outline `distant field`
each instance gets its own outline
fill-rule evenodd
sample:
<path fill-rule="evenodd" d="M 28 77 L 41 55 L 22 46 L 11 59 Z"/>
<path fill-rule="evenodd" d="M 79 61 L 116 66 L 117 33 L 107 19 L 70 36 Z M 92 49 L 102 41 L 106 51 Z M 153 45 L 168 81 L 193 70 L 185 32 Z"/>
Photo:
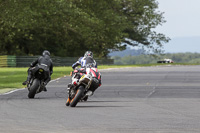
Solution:
<path fill-rule="evenodd" d="M 27 76 L 27 69 L 29 68 L 0 68 L 0 93 L 5 92 L 18 88 L 22 88 L 26 87 L 22 85 L 22 82 L 26 80 Z M 149 66 L 166 65 L 199 65 L 197 64 L 144 64 L 146 65 L 142 64 L 144 65 L 102 65 L 97 68 L 101 69 L 114 68 L 131 67 L 142 67 Z M 69 75 L 72 70 L 72 68 L 70 67 L 54 67 L 54 73 L 52 75 L 52 79 L 57 79 L 55 78 L 66 76 L 64 75 Z"/>

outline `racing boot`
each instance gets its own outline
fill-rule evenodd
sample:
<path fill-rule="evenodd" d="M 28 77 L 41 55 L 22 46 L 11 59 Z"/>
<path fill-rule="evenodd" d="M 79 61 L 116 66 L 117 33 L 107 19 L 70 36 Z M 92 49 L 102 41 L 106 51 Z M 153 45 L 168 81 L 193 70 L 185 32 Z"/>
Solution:
<path fill-rule="evenodd" d="M 42 85 L 43 91 L 47 92 L 45 91 L 47 91 L 46 87 L 47 83 L 45 82 L 44 81 Z"/>
<path fill-rule="evenodd" d="M 86 96 L 92 96 L 93 95 L 93 91 L 89 90 L 86 94 Z"/>
<path fill-rule="evenodd" d="M 30 81 L 31 77 L 31 73 L 29 73 L 26 81 L 23 82 L 22 85 L 27 85 Z"/>
<path fill-rule="evenodd" d="M 22 85 L 26 85 L 30 82 L 27 80 L 23 82 Z"/>

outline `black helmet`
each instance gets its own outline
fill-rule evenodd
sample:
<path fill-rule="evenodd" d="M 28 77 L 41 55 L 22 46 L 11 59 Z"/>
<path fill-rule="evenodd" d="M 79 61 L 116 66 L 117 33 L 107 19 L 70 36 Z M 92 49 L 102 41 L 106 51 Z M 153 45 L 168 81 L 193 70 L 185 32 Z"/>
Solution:
<path fill-rule="evenodd" d="M 88 57 L 89 56 L 93 58 L 93 53 L 90 51 L 86 51 L 84 55 L 84 57 Z"/>
<path fill-rule="evenodd" d="M 47 55 L 50 56 L 50 52 L 48 50 L 44 50 L 42 54 L 43 56 Z"/>

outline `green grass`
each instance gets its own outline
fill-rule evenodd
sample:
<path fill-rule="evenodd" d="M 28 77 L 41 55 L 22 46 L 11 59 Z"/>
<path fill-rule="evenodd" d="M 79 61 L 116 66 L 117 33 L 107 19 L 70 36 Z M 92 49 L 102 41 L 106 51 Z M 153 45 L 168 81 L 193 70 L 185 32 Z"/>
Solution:
<path fill-rule="evenodd" d="M 0 93 L 10 91 L 8 90 L 12 90 L 18 88 L 23 88 L 26 87 L 22 85 L 22 82 L 26 80 L 27 76 L 27 69 L 29 68 L 0 68 Z M 52 75 L 52 79 L 54 79 L 65 76 L 65 75 L 69 75 L 72 70 L 72 68 L 70 67 L 54 67 L 54 73 Z"/>
<path fill-rule="evenodd" d="M 0 93 L 2 93 L 15 89 L 19 88 L 23 88 L 26 87 L 22 85 L 22 82 L 26 80 L 27 76 L 27 69 L 29 68 L 0 68 Z M 102 65 L 97 67 L 100 69 L 115 68 L 132 67 L 141 67 L 150 66 L 167 65 L 200 65 L 198 64 L 190 64 L 184 63 L 186 64 L 180 63 L 175 63 L 173 64 L 150 64 L 132 65 Z M 65 76 L 65 75 L 69 75 L 72 70 L 72 68 L 70 67 L 54 67 L 54 71 L 52 75 L 52 79 L 54 79 Z"/>

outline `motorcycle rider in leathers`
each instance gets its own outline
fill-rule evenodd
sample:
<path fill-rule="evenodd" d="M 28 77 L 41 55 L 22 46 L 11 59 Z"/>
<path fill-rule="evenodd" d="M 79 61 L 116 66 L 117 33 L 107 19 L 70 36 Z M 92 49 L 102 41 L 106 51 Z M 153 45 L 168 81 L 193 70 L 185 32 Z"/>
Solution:
<path fill-rule="evenodd" d="M 87 64 L 93 64 L 94 67 L 97 68 L 97 64 L 95 60 L 93 58 L 93 53 L 90 51 L 86 51 L 84 55 L 84 57 L 80 57 L 77 62 L 75 62 L 72 66 L 72 68 L 76 70 L 76 74 L 77 73 L 75 78 L 68 86 L 68 91 L 72 86 L 76 85 L 75 86 L 78 84 L 79 80 L 81 77 L 80 73 L 85 73 L 85 68 Z M 77 66 L 81 66 L 81 68 L 77 68 Z"/>
<path fill-rule="evenodd" d="M 87 64 L 92 63 L 94 64 L 97 69 L 97 65 L 96 62 L 93 58 L 93 53 L 90 51 L 86 51 L 84 55 L 84 57 L 80 57 L 77 62 L 75 62 L 72 66 L 73 70 L 74 69 L 78 66 L 81 65 L 81 68 L 84 68 Z"/>
<path fill-rule="evenodd" d="M 43 55 L 37 58 L 39 59 L 37 59 L 30 64 L 30 67 L 27 72 L 28 72 L 28 75 L 27 80 L 22 83 L 24 85 L 28 84 L 30 81 L 30 80 L 34 74 L 39 68 L 38 65 L 48 66 L 47 67 L 47 75 L 46 75 L 47 77 L 44 82 L 43 87 L 45 88 L 42 90 L 47 91 L 45 86 L 46 86 L 49 81 L 51 80 L 51 76 L 53 72 L 53 65 L 52 61 L 50 57 L 50 52 L 46 50 L 44 50 L 42 54 Z"/>

